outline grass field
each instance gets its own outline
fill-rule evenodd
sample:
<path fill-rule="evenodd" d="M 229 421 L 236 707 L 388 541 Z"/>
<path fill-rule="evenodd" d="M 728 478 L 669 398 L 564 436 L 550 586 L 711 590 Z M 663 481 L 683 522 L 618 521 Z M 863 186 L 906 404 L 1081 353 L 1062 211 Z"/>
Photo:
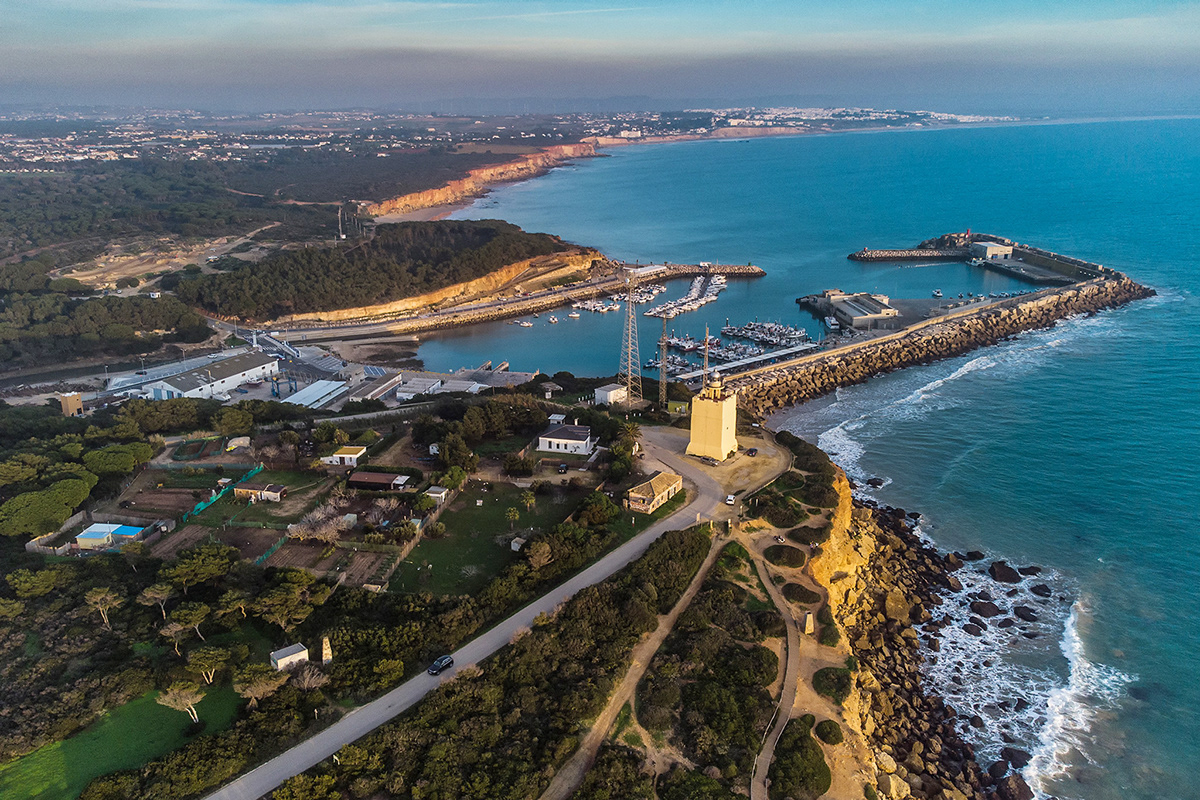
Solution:
<path fill-rule="evenodd" d="M 91 727 L 63 741 L 47 745 L 21 758 L 0 767 L 0 796 L 7 800 L 74 800 L 92 778 L 118 770 L 136 767 L 183 745 L 187 740 L 184 733 L 190 723 L 187 714 L 161 706 L 154 700 L 158 692 L 151 692 L 112 711 Z M 211 733 L 227 727 L 234 717 L 241 700 L 227 683 L 219 689 L 210 689 L 208 695 L 195 707 L 201 719 L 207 723 L 206 732 Z"/>
<path fill-rule="evenodd" d="M 514 526 L 518 536 L 562 522 L 574 509 L 580 497 L 569 493 L 563 502 L 555 502 L 548 496 L 539 496 L 535 507 L 527 512 L 519 498 L 523 490 L 509 484 L 496 483 L 489 492 L 476 485 L 464 490 L 440 519 L 446 526 L 448 535 L 439 539 L 424 539 L 401 565 L 391 579 L 390 590 L 403 592 L 430 591 L 439 594 L 459 594 L 477 592 L 518 556 L 505 544 L 497 544 L 496 537 L 511 530 L 504 513 L 511 507 L 516 507 L 521 517 Z M 426 563 L 431 569 L 417 569 Z"/>
<path fill-rule="evenodd" d="M 328 481 L 320 476 L 300 472 L 278 471 L 262 471 L 251 480 L 256 483 L 276 483 L 288 486 L 289 494 L 281 503 L 265 502 L 250 504 L 241 500 L 235 500 L 231 492 L 196 516 L 191 518 L 188 522 L 220 528 L 229 518 L 245 522 L 258 522 L 282 525 L 299 521 L 314 505 L 321 488 Z"/>

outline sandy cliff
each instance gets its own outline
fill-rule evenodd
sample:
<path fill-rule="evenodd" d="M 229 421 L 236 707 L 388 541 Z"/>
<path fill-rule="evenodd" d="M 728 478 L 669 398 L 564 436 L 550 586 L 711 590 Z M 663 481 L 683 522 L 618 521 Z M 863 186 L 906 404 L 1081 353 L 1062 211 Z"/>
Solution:
<path fill-rule="evenodd" d="M 495 184 L 531 178 L 567 160 L 596 155 L 595 146 L 589 143 L 550 146 L 536 153 L 523 155 L 507 163 L 478 168 L 469 172 L 467 177 L 453 181 L 440 188 L 422 191 L 363 206 L 363 211 L 369 215 L 400 214 L 431 207 L 447 205 L 480 196 Z"/>

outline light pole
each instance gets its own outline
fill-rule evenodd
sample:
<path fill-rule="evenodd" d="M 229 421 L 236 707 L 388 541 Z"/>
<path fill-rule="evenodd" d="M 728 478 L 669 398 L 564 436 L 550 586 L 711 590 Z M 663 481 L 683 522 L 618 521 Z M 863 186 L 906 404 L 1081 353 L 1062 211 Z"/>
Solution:
<path fill-rule="evenodd" d="M 109 379 L 108 366 L 107 363 L 104 367 L 105 373 L 105 382 L 104 386 L 107 390 L 109 383 Z"/>

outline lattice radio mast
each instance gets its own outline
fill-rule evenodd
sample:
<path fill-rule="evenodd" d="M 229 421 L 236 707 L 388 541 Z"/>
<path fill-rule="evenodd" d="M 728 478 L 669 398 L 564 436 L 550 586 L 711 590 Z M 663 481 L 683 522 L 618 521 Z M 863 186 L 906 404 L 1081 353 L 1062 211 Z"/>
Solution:
<path fill-rule="evenodd" d="M 626 277 L 626 322 L 623 338 L 619 382 L 623 383 L 627 390 L 626 408 L 633 408 L 642 401 L 641 368 L 638 343 L 637 321 L 630 277 Z"/>
<path fill-rule="evenodd" d="M 660 408 L 666 410 L 667 394 L 667 354 L 668 350 L 667 339 L 667 322 L 668 314 L 662 314 L 662 332 L 659 341 L 659 371 L 658 380 L 659 384 L 658 391 Z"/>
<path fill-rule="evenodd" d="M 703 357 L 703 365 L 702 388 L 706 388 L 708 384 L 709 372 L 709 329 L 706 324 Z"/>

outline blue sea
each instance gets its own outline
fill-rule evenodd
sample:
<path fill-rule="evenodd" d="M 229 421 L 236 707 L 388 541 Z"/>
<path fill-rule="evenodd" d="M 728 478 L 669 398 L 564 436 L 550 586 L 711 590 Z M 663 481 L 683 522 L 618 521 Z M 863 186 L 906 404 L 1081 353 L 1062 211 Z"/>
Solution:
<path fill-rule="evenodd" d="M 495 192 L 457 216 L 505 218 L 529 230 L 552 232 L 629 261 L 752 262 L 767 270 L 767 278 L 731 282 L 719 301 L 670 323 L 679 334 L 760 318 L 820 329 L 793 301 L 799 296 L 832 287 L 919 298 L 1022 288 L 1013 280 L 955 265 L 863 265 L 844 259 L 859 248 L 910 245 L 937 234 L 968 229 L 995 233 L 1111 266 L 1158 290 L 1158 297 L 1111 312 L 1071 320 L 952 360 L 891 374 L 776 415 L 770 422 L 820 442 L 857 482 L 880 477 L 885 485 L 869 492 L 880 502 L 922 512 L 921 530 L 943 549 L 980 550 L 1019 566 L 1038 565 L 1054 596 L 1044 601 L 1021 588 L 1011 600 L 974 563 L 961 573 L 966 587 L 1034 608 L 1039 620 L 1007 632 L 992 626 L 981 639 L 952 633 L 926 671 L 958 710 L 981 715 L 986 728 L 968 731 L 986 763 L 1007 741 L 1036 755 L 1024 774 L 1042 797 L 1120 800 L 1200 797 L 1200 522 L 1200 358 L 1200 120 L 1151 120 L 854 134 L 622 148 Z M 434 370 L 508 359 L 514 368 L 609 376 L 618 370 L 622 313 L 584 317 L 531 328 L 496 324 L 440 336 L 423 343 L 418 354 Z M 642 360 L 651 357 L 660 322 L 642 320 Z M 662 298 L 681 295 L 687 284 L 676 281 Z"/>

